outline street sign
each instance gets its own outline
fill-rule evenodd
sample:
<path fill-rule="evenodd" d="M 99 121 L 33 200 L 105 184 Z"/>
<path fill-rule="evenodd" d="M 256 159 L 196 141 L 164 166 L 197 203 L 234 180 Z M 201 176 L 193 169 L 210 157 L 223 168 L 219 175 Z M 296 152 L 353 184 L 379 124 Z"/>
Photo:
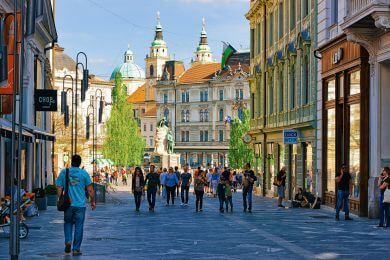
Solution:
<path fill-rule="evenodd" d="M 298 142 L 298 131 L 296 130 L 283 130 L 284 144 L 297 144 Z"/>
<path fill-rule="evenodd" d="M 57 111 L 57 90 L 40 89 L 36 89 L 34 94 L 35 102 L 35 111 Z"/>

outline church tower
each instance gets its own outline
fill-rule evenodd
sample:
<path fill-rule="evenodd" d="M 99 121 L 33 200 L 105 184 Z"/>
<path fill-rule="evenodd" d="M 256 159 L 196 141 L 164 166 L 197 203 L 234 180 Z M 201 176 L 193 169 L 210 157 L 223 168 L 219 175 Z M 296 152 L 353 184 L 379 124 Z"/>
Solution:
<path fill-rule="evenodd" d="M 207 35 L 205 28 L 205 20 L 203 17 L 202 22 L 202 28 L 199 46 L 198 46 L 196 51 L 195 54 L 195 64 L 198 63 L 208 63 L 213 62 L 211 49 L 210 48 L 208 44 Z"/>
<path fill-rule="evenodd" d="M 150 48 L 150 52 L 147 56 L 145 60 L 146 64 L 146 79 L 160 79 L 163 74 L 163 70 L 166 60 L 167 62 L 170 58 L 168 54 L 168 50 L 167 45 L 163 38 L 163 32 L 160 19 L 160 12 L 157 12 L 157 23 L 156 27 L 154 40 L 151 44 Z"/>

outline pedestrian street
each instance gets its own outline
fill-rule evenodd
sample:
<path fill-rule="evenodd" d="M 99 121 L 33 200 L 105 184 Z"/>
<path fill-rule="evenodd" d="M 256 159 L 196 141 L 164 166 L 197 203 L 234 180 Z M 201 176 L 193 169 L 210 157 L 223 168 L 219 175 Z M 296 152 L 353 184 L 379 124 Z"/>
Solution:
<path fill-rule="evenodd" d="M 156 213 L 148 213 L 146 200 L 142 201 L 141 212 L 135 212 L 133 198 L 130 193 L 122 189 L 110 194 L 106 204 L 99 204 L 95 212 L 87 211 L 83 244 L 81 248 L 83 252 L 82 259 L 386 259 L 390 230 L 376 228 L 377 220 L 370 220 L 355 217 L 354 221 L 347 222 L 343 221 L 335 222 L 332 212 L 328 210 L 290 209 L 277 208 L 275 200 L 254 196 L 254 208 L 252 214 L 242 212 L 241 193 L 234 194 L 234 212 L 221 214 L 218 210 L 218 199 L 205 197 L 203 212 L 195 212 L 194 196 L 190 195 L 189 207 L 181 207 L 179 201 L 175 201 L 175 205 L 166 207 L 161 197 L 157 198 Z M 63 253 L 63 242 L 62 213 L 57 211 L 54 206 L 27 222 L 30 227 L 30 233 L 27 239 L 21 241 L 21 259 L 71 259 Z M 0 259 L 8 259 L 8 241 L 2 237 L 0 241 Z"/>

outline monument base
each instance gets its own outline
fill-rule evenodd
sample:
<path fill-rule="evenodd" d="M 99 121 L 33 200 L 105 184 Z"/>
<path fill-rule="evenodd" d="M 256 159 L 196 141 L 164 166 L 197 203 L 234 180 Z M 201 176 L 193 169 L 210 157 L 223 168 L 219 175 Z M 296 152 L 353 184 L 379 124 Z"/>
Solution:
<path fill-rule="evenodd" d="M 178 154 L 164 154 L 152 153 L 151 156 L 151 164 L 154 164 L 156 167 L 160 168 L 160 167 L 164 168 L 175 167 L 175 166 L 179 167 L 179 170 L 181 168 L 180 161 L 180 155 Z"/>

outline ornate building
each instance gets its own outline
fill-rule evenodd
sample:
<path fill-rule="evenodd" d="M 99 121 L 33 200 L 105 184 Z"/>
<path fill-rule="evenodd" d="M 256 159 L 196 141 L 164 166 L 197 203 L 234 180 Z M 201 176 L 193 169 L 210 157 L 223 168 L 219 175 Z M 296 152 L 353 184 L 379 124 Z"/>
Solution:
<path fill-rule="evenodd" d="M 130 49 L 130 45 L 127 50 L 124 54 L 124 63 L 115 68 L 110 77 L 110 81 L 114 82 L 116 74 L 119 73 L 121 74 L 123 82 L 126 86 L 127 90 L 127 94 L 130 95 L 134 93 L 137 89 L 145 83 L 145 73 L 143 69 L 135 63 L 134 53 Z"/>
<path fill-rule="evenodd" d="M 93 129 L 96 133 L 95 137 L 96 147 L 96 158 L 103 158 L 102 151 L 102 147 L 105 134 L 105 124 L 109 118 L 111 110 L 111 94 L 114 86 L 112 81 L 107 81 L 99 78 L 93 75 L 89 75 L 89 87 L 86 93 L 86 98 L 84 102 L 79 102 L 77 118 L 78 125 L 77 129 L 78 135 L 78 145 L 77 149 L 82 158 L 85 169 L 92 174 L 93 148 Z M 75 81 L 76 77 L 76 62 L 64 52 L 64 48 L 57 45 L 54 49 L 54 87 L 57 91 L 58 99 L 58 112 L 53 113 L 53 124 L 56 134 L 56 140 L 54 152 L 54 169 L 56 173 L 59 173 L 69 161 L 71 154 L 70 140 L 71 136 L 71 125 L 67 126 L 64 125 L 64 116 L 61 112 L 61 90 L 72 88 L 72 80 L 68 76 L 64 79 L 66 75 L 71 75 Z M 89 115 L 90 127 L 90 137 L 88 141 L 86 138 L 86 119 Z M 78 93 L 80 95 L 81 88 L 82 72 L 78 70 Z M 99 123 L 98 116 L 99 110 L 101 105 L 103 105 L 102 119 Z M 70 91 L 68 91 L 67 102 L 70 107 L 72 100 Z"/>
<path fill-rule="evenodd" d="M 146 80 L 144 84 L 135 90 L 133 94 L 129 96 L 128 101 L 133 104 L 134 114 L 135 118 L 139 120 L 139 124 L 141 128 L 141 135 L 145 138 L 147 151 L 152 151 L 154 147 L 154 137 L 155 127 L 157 123 L 156 114 L 156 102 L 155 98 L 156 92 L 156 82 L 161 79 L 165 67 L 165 63 L 170 59 L 166 42 L 164 41 L 163 30 L 160 19 L 160 14 L 158 11 L 157 16 L 157 23 L 155 31 L 155 36 L 153 41 L 151 44 L 149 53 L 145 59 L 146 67 Z"/>
<path fill-rule="evenodd" d="M 248 106 L 249 98 L 249 84 L 247 80 L 249 69 L 249 64 L 240 64 L 246 59 L 240 59 L 234 64 L 230 64 L 225 70 L 221 70 L 221 63 L 212 62 L 212 55 L 211 50 L 207 43 L 207 36 L 204 21 L 203 22 L 200 42 L 197 49 L 192 67 L 185 71 L 182 63 L 175 61 L 167 62 L 162 80 L 158 81 L 156 98 L 157 104 L 157 119 L 166 118 L 170 127 L 173 131 L 176 144 L 175 152 L 181 154 L 181 165 L 188 163 L 191 167 L 204 166 L 228 165 L 227 155 L 229 146 L 230 126 L 226 121 L 228 117 L 234 117 L 241 116 L 244 107 Z M 249 52 L 245 53 L 249 56 Z"/>
<path fill-rule="evenodd" d="M 317 179 L 315 166 L 316 134 L 315 128 L 316 112 L 316 66 L 317 62 L 313 54 L 316 47 L 316 29 L 317 21 L 315 1 L 303 0 L 280 1 L 274 0 L 269 1 L 251 0 L 250 9 L 246 16 L 250 23 L 251 51 L 250 69 L 252 76 L 250 80 L 253 114 L 252 112 L 251 130 L 256 160 L 256 171 L 260 178 L 260 188 L 263 195 L 272 197 L 276 195 L 273 179 L 277 173 L 283 166 L 287 167 L 288 176 L 287 183 L 287 196 L 290 200 L 299 186 L 315 193 Z M 299 136 L 292 142 L 285 140 L 284 135 L 290 130 Z"/>

